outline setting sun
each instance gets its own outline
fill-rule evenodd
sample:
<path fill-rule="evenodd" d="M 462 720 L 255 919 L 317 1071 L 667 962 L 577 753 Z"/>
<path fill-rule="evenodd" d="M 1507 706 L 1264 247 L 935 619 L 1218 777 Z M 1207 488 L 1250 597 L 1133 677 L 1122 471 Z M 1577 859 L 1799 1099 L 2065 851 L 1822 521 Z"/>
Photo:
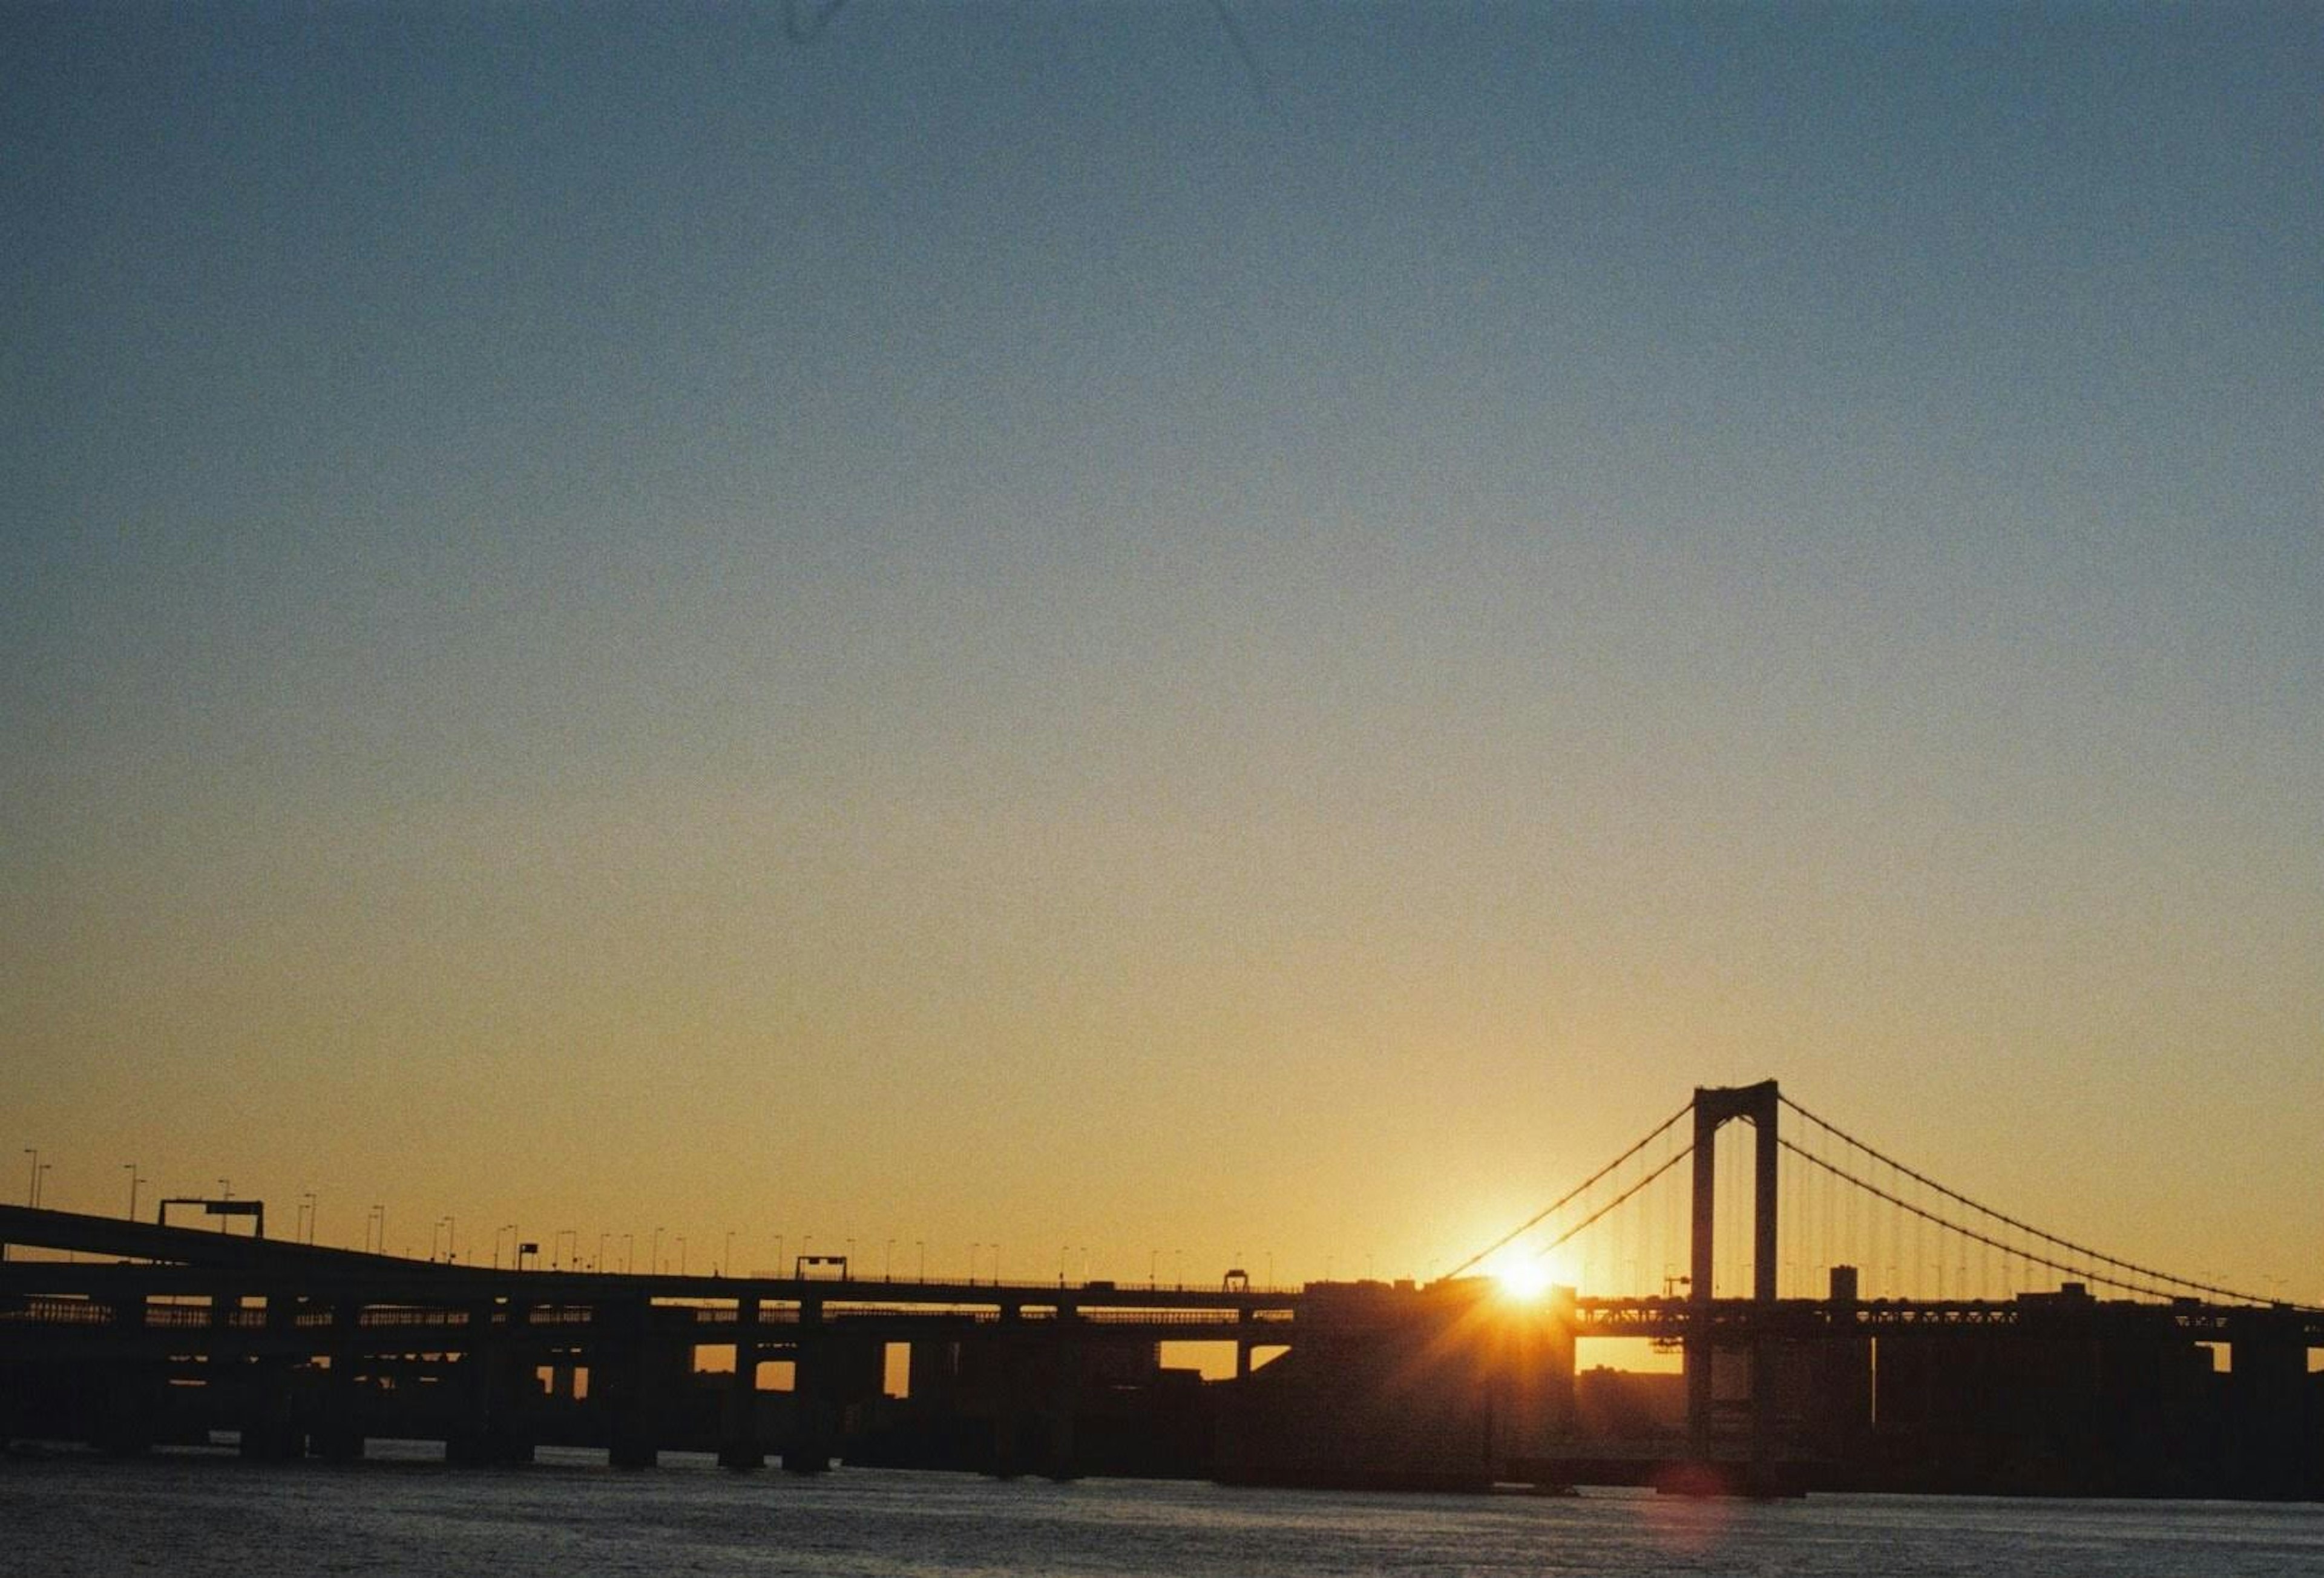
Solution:
<path fill-rule="evenodd" d="M 1506 1258 L 1488 1269 L 1504 1297 L 1525 1302 L 1536 1302 L 1546 1293 L 1553 1280 L 1551 1269 L 1544 1260 L 1528 1256 L 1519 1255 Z"/>

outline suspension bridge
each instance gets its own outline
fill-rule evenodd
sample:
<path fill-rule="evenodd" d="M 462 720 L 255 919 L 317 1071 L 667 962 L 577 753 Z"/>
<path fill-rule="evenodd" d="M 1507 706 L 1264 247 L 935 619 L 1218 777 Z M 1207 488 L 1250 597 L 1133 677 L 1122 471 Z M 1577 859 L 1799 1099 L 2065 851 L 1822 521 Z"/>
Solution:
<path fill-rule="evenodd" d="M 541 1444 L 603 1447 L 614 1464 L 650 1464 L 662 1450 L 708 1450 L 731 1467 L 820 1472 L 837 1461 L 1017 1472 L 1205 1474 L 1223 1481 L 1444 1488 L 1614 1482 L 1772 1493 L 1821 1488 L 2324 1497 L 2324 1312 L 2173 1272 L 2043 1228 L 1953 1187 L 1790 1099 L 1772 1082 L 1706 1089 L 1551 1204 L 1433 1282 L 1325 1282 L 1268 1289 L 1231 1275 L 1218 1287 L 871 1278 L 819 1260 L 770 1278 L 476 1268 L 30 1208 L 0 1207 L 0 1241 L 21 1248 L 0 1267 L 0 1435 L 82 1441 L 115 1453 L 229 1436 L 245 1455 L 355 1457 L 383 1437 L 439 1440 L 453 1462 L 524 1462 Z M 1580 1369 L 1579 1343 L 1639 1338 L 1680 1361 L 1667 1377 Z M 1235 1379 L 1214 1383 L 1164 1362 L 1171 1343 L 1231 1343 Z"/>

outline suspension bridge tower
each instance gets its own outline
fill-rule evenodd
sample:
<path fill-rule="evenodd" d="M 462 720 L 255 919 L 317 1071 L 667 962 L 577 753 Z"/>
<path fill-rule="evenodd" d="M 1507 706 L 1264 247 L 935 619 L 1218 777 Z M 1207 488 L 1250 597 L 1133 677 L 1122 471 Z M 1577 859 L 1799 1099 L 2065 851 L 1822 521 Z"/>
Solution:
<path fill-rule="evenodd" d="M 1699 1462 L 1710 1458 L 1713 1406 L 1712 1305 L 1717 1260 L 1717 1138 L 1721 1127 L 1740 1119 L 1755 1129 L 1751 1297 L 1756 1306 L 1771 1307 L 1777 1298 L 1779 1142 L 1777 1122 L 1781 1099 L 1777 1082 L 1772 1079 L 1744 1087 L 1697 1087 L 1693 1094 L 1692 1181 L 1689 1321 L 1683 1343 L 1690 1450 Z M 1771 1444 L 1774 1418 L 1771 1354 L 1763 1337 L 1751 1347 L 1751 1435 L 1755 1459 L 1763 1456 Z"/>

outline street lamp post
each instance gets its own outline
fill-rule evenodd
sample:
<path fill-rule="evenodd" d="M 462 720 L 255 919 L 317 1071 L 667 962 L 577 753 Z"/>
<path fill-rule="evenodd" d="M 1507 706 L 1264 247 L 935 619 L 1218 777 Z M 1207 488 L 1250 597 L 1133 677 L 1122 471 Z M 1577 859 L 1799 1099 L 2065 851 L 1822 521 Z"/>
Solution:
<path fill-rule="evenodd" d="M 137 1162 L 124 1163 L 124 1168 L 131 1174 L 129 1188 L 128 1220 L 135 1222 L 139 1187 L 142 1181 L 137 1173 Z"/>
<path fill-rule="evenodd" d="M 633 1269 L 634 1232 L 625 1232 L 624 1237 L 625 1254 L 624 1259 L 624 1275 L 631 1274 Z"/>
<path fill-rule="evenodd" d="M 659 1247 L 662 1232 L 661 1228 L 658 1226 L 653 1230 L 651 1242 L 650 1274 L 659 1276 L 661 1263 L 659 1257 Z"/>
<path fill-rule="evenodd" d="M 922 1283 L 926 1283 L 926 1240 L 916 1241 L 918 1254 L 918 1264 L 917 1279 Z"/>
<path fill-rule="evenodd" d="M 687 1240 L 686 1235 L 681 1234 L 677 1237 L 680 1262 L 678 1273 L 681 1277 L 687 1275 Z"/>
<path fill-rule="evenodd" d="M 27 1208 L 37 1208 L 41 1167 L 38 1148 L 24 1148 L 24 1153 L 30 1159 L 28 1177 Z"/>
<path fill-rule="evenodd" d="M 611 1233 L 602 1230 L 598 1236 L 595 1258 L 590 1268 L 593 1271 L 603 1272 L 604 1266 L 604 1246 Z"/>

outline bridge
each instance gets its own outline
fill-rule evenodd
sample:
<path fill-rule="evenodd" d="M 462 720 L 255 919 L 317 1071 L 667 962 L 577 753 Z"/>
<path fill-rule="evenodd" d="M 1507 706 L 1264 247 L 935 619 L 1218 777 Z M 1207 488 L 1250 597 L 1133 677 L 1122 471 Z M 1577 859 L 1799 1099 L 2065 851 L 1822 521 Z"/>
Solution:
<path fill-rule="evenodd" d="M 838 1461 L 1043 1473 L 1205 1474 L 1222 1481 L 1453 1488 L 1614 1482 L 1762 1493 L 1848 1488 L 2324 1497 L 2324 1311 L 2242 1294 L 2095 1250 L 1976 1202 L 1794 1103 L 1772 1083 L 1707 1089 L 1572 1191 L 1436 1282 L 1314 1282 L 1296 1288 L 865 1278 L 806 1260 L 775 1278 L 480 1268 L 35 1208 L 1 1206 L 0 1436 L 78 1441 L 117 1454 L 228 1434 L 247 1456 L 357 1458 L 375 1438 L 440 1439 L 453 1463 L 524 1462 L 542 1444 L 600 1446 L 616 1466 L 649 1466 L 663 1450 L 711 1450 L 727 1466 L 819 1472 Z M 1581 1369 L 1582 1345 L 1620 1338 L 1678 1358 L 1673 1377 Z M 1164 1343 L 1231 1343 L 1235 1379 L 1213 1382 L 1163 1363 Z M 1525 1296 L 1550 1265 L 1568 1282 Z"/>

